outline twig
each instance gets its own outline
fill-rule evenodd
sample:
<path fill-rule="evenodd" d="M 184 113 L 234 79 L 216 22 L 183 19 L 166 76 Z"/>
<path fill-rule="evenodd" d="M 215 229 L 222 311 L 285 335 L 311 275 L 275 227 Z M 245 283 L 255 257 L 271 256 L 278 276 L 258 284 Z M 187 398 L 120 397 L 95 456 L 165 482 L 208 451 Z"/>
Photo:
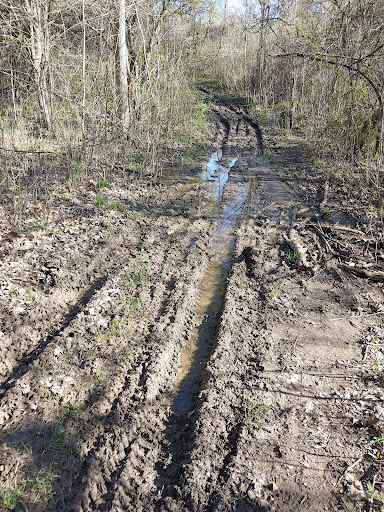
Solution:
<path fill-rule="evenodd" d="M 357 318 L 362 318 L 376 315 L 383 314 L 384 314 L 384 310 L 382 311 L 376 312 L 363 315 L 353 315 L 342 317 L 336 318 L 332 318 L 328 320 L 332 321 L 337 321 L 346 319 Z"/>
<path fill-rule="evenodd" d="M 319 233 L 325 244 L 326 248 L 328 252 L 333 253 L 332 249 L 329 243 L 328 239 L 325 234 L 319 222 L 316 224 L 308 224 L 308 227 L 312 227 L 316 229 Z"/>
<path fill-rule="evenodd" d="M 302 499 L 299 504 L 299 508 L 300 510 L 302 506 L 307 499 L 308 498 L 306 494 Z"/>
<path fill-rule="evenodd" d="M 337 481 L 337 484 L 339 484 L 341 480 L 345 477 L 348 472 L 350 471 L 362 461 L 362 458 L 358 458 L 354 463 L 347 467 L 347 468 L 344 472 L 339 478 Z"/>
<path fill-rule="evenodd" d="M 0 151 L 16 153 L 29 154 L 42 154 L 57 155 L 58 153 L 58 151 L 53 151 L 33 150 L 24 150 L 12 149 L 8 148 L 0 147 Z"/>

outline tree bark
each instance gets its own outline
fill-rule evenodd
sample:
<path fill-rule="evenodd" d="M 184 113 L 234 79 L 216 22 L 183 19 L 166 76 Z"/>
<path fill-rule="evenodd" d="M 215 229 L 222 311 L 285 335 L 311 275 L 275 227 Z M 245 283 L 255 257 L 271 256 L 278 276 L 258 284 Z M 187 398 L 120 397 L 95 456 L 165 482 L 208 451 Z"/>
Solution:
<path fill-rule="evenodd" d="M 50 10 L 50 2 L 41 2 L 38 0 L 25 0 L 25 5 L 28 16 L 28 20 L 30 33 L 30 52 L 34 73 L 34 79 L 37 91 L 39 105 L 44 125 L 47 129 L 51 129 L 52 121 L 51 116 L 49 92 L 47 78 L 47 71 L 49 60 L 49 42 L 47 33 L 48 27 L 48 18 Z"/>
<path fill-rule="evenodd" d="M 83 33 L 83 46 L 82 51 L 83 49 L 82 62 L 82 84 L 83 88 L 82 105 L 82 131 L 83 141 L 85 138 L 85 113 L 86 91 L 86 28 L 85 5 L 85 0 L 82 0 L 82 11 Z"/>
<path fill-rule="evenodd" d="M 118 43 L 118 71 L 117 73 L 120 97 L 120 112 L 119 112 L 123 133 L 127 133 L 129 126 L 129 100 L 128 96 L 129 88 L 129 77 L 128 56 L 128 52 L 126 38 L 126 9 L 125 0 L 120 0 L 119 5 L 119 20 Z"/>

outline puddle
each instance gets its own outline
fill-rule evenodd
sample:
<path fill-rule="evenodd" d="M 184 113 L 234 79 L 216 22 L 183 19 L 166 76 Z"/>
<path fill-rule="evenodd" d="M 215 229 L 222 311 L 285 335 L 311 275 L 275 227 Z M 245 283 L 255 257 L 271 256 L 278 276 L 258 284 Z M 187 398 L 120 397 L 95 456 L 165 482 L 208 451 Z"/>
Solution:
<path fill-rule="evenodd" d="M 180 372 L 174 381 L 175 397 L 171 405 L 171 409 L 175 414 L 182 415 L 187 413 L 190 407 L 193 393 L 197 386 L 203 366 L 207 360 L 212 346 L 226 289 L 228 273 L 231 267 L 233 249 L 235 241 L 233 234 L 233 227 L 246 207 L 249 194 L 249 188 L 239 181 L 235 196 L 219 218 L 219 224 L 216 233 L 208 249 L 212 255 L 201 282 L 195 312 L 196 327 L 192 331 L 187 347 L 183 350 L 180 360 Z M 237 163 L 237 158 L 232 160 L 227 168 L 219 164 L 223 153 L 219 151 L 212 154 L 210 160 L 200 173 L 201 179 L 205 181 L 212 181 L 212 194 L 216 204 L 222 201 L 223 189 L 225 184 L 228 180 L 230 169 Z"/>
<path fill-rule="evenodd" d="M 177 391 L 170 409 L 176 414 L 182 415 L 187 413 L 190 407 L 193 393 L 197 385 L 204 364 L 207 360 L 215 332 L 217 323 L 226 289 L 227 279 L 232 259 L 233 240 L 225 246 L 226 256 L 223 263 L 220 259 L 210 261 L 201 283 L 195 311 L 195 317 L 197 325 L 192 332 L 188 345 L 181 354 L 180 363 L 180 372 L 174 382 L 174 387 Z"/>
<path fill-rule="evenodd" d="M 212 154 L 210 159 L 206 166 L 204 166 L 199 174 L 201 181 L 213 181 L 212 195 L 216 203 L 220 203 L 222 199 L 224 188 L 228 180 L 231 168 L 235 165 L 239 158 L 233 158 L 227 167 L 220 164 L 223 155 L 222 150 L 218 150 Z"/>
<path fill-rule="evenodd" d="M 291 208 L 295 203 L 295 199 L 287 188 L 263 160 L 259 159 L 252 165 L 247 167 L 248 181 L 244 182 L 239 179 L 244 170 L 238 175 L 237 189 L 233 199 L 220 214 L 220 205 L 222 204 L 224 187 L 229 178 L 229 173 L 239 159 L 233 158 L 227 166 L 223 165 L 223 152 L 219 150 L 212 154 L 210 160 L 201 170 L 198 177 L 201 181 L 212 182 L 212 210 L 219 214 L 217 231 L 208 248 L 211 258 L 200 284 L 195 313 L 196 326 L 192 332 L 187 346 L 181 354 L 180 362 L 181 370 L 174 382 L 174 392 L 171 407 L 172 412 L 179 415 L 185 415 L 190 409 L 193 393 L 197 388 L 202 370 L 212 348 L 226 290 L 228 274 L 232 263 L 232 256 L 235 239 L 233 229 L 242 214 L 252 210 L 266 213 L 276 224 L 276 236 L 285 229 L 290 215 Z M 276 239 L 272 238 L 268 243 L 274 243 Z M 190 245 L 194 244 L 194 238 L 191 238 Z"/>

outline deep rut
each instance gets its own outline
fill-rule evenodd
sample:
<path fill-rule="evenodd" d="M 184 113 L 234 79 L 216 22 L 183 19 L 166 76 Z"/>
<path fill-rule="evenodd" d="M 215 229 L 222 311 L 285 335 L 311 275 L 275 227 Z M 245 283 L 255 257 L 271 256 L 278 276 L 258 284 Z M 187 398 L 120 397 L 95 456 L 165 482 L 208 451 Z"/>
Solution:
<path fill-rule="evenodd" d="M 129 246 L 115 259 L 112 254 L 106 272 L 72 308 L 53 333 L 41 340 L 39 346 L 23 356 L 19 365 L 3 385 L 4 421 L 12 432 L 9 439 L 31 445 L 33 453 L 44 444 L 41 458 L 45 464 L 56 431 L 62 432 L 62 464 L 74 471 L 62 470 L 67 484 L 62 494 L 60 510 L 85 511 L 215 510 L 219 502 L 217 488 L 228 480 L 239 442 L 245 432 L 243 388 L 247 372 L 258 373 L 260 366 L 257 347 L 252 346 L 253 329 L 245 322 L 248 315 L 263 316 L 256 261 L 249 246 L 244 248 L 237 240 L 238 231 L 245 222 L 267 212 L 270 218 L 288 218 L 290 193 L 264 162 L 262 134 L 257 124 L 245 111 L 219 101 L 211 113 L 216 132 L 214 153 L 198 179 L 194 178 L 183 185 L 170 185 L 166 201 L 145 209 L 139 245 Z M 31 425 L 24 422 L 25 411 L 37 408 L 32 396 L 42 397 L 42 415 Z M 244 268 L 249 290 L 247 299 L 241 296 L 240 276 Z M 234 330 L 242 331 L 247 346 L 232 342 Z M 231 319 L 234 301 L 244 303 L 237 319 Z M 61 408 L 80 404 L 72 415 L 62 416 Z M 54 403 L 55 416 L 46 408 L 47 395 Z M 73 459 L 72 440 L 77 439 L 78 458 Z M 260 232 L 259 242 L 262 252 L 264 232 Z M 96 313 L 101 317 L 99 324 L 91 320 Z M 145 276 L 151 261 L 151 274 Z"/>
<path fill-rule="evenodd" d="M 186 386 L 187 391 L 174 391 L 174 369 L 169 368 L 170 363 L 179 357 L 179 331 L 172 328 L 165 332 L 159 352 L 154 351 L 143 366 L 142 378 L 137 384 L 139 391 L 136 403 L 127 401 L 122 394 L 119 398 L 119 414 L 114 416 L 114 427 L 102 434 L 103 443 L 89 455 L 81 481 L 75 487 L 77 494 L 66 505 L 74 510 L 201 510 L 201 506 L 211 507 L 215 502 L 213 495 L 203 504 L 200 497 L 194 495 L 192 482 L 199 471 L 197 461 L 202 446 L 208 447 L 202 442 L 209 434 L 205 431 L 211 427 L 206 414 L 217 416 L 218 411 L 212 411 L 202 396 L 218 385 L 216 371 L 211 374 L 207 368 L 201 376 L 201 369 L 210 367 L 209 356 L 215 351 L 219 339 L 227 338 L 226 327 L 222 325 L 221 317 L 226 307 L 226 285 L 233 261 L 231 245 L 242 213 L 256 212 L 259 207 L 254 190 L 244 193 L 251 186 L 252 173 L 248 169 L 250 161 L 254 165 L 255 149 L 249 149 L 249 138 L 253 142 L 252 147 L 262 149 L 261 133 L 256 123 L 236 109 L 219 106 L 213 114 L 217 124 L 216 132 L 223 153 L 218 165 L 240 157 L 242 168 L 236 171 L 236 163 L 231 171 L 218 208 L 218 224 L 213 222 L 212 241 L 208 253 L 212 258 L 225 259 L 214 268 L 222 281 L 219 292 L 214 292 L 210 302 L 216 302 L 212 314 L 201 312 L 203 326 L 197 330 L 205 331 L 205 340 L 199 354 L 189 361 L 190 371 L 195 375 L 192 384 Z M 243 418 L 239 412 L 241 404 L 227 418 L 222 432 L 223 440 L 210 447 L 208 458 L 212 465 L 212 473 L 200 491 L 226 479 L 227 467 L 235 456 L 237 443 L 242 431 Z M 196 292 L 177 303 L 175 324 L 183 325 L 186 311 L 192 322 L 196 322 L 193 303 L 204 299 Z M 225 367 L 229 364 L 240 365 L 235 349 L 225 353 Z M 247 259 L 242 254 L 236 265 Z M 203 270 L 202 281 L 207 270 Z"/>
<path fill-rule="evenodd" d="M 263 140 L 258 125 L 246 110 L 218 99 L 212 111 L 214 138 L 211 154 L 197 170 L 166 177 L 149 188 L 141 183 L 119 189 L 120 199 L 135 208 L 114 212 L 88 207 L 92 237 L 82 224 L 71 218 L 71 237 L 47 232 L 45 240 L 55 262 L 45 257 L 42 269 L 46 293 L 26 311 L 7 338 L 1 331 L 3 351 L 10 354 L 0 369 L 3 379 L 1 402 L 0 484 L 8 491 L 24 493 L 14 509 L 38 512 L 117 512 L 121 511 L 170 512 L 289 512 L 293 510 L 368 510 L 372 503 L 365 490 L 379 481 L 381 447 L 376 439 L 384 420 L 381 366 L 383 331 L 378 325 L 382 311 L 382 287 L 362 278 L 349 279 L 341 270 L 352 268 L 371 254 L 371 267 L 380 242 L 352 227 L 333 223 L 342 205 L 334 189 L 329 194 L 327 208 L 324 180 L 302 177 L 300 187 L 292 172 L 276 172 L 263 158 Z M 13 291 L 13 304 L 19 305 L 27 290 Z M 81 237 L 83 251 L 75 261 L 71 253 Z M 307 266 L 297 261 L 300 247 L 306 248 Z M 73 244 L 64 257 L 56 252 L 69 240 Z M 38 258 L 31 249 L 28 277 Z M 292 163 L 288 154 L 282 161 L 289 167 Z M 16 312 L 9 308 L 8 325 Z M 81 197 L 90 204 L 93 193 Z"/>

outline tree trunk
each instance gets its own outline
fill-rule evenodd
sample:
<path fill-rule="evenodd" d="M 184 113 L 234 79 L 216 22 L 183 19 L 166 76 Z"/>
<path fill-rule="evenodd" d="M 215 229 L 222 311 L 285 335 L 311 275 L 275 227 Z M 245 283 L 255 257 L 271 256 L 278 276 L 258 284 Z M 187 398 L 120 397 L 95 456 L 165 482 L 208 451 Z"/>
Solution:
<path fill-rule="evenodd" d="M 120 0 L 119 5 L 119 20 L 118 43 L 118 69 L 117 73 L 120 97 L 120 105 L 119 112 L 123 133 L 128 132 L 129 122 L 129 100 L 128 96 L 129 86 L 128 55 L 126 39 L 126 9 L 125 0 Z"/>
<path fill-rule="evenodd" d="M 298 105 L 297 88 L 297 70 L 296 59 L 297 58 L 293 57 L 292 66 L 292 84 L 291 107 L 291 122 L 289 128 L 297 128 L 297 109 Z M 297 8 L 298 10 L 297 0 L 295 0 L 294 9 L 293 26 L 296 27 L 297 21 Z M 292 46 L 293 48 L 295 43 L 294 38 L 295 38 L 294 31 L 292 31 L 291 39 L 292 41 Z"/>
<path fill-rule="evenodd" d="M 86 92 L 86 30 L 85 7 L 85 0 L 82 0 L 82 11 L 83 33 L 83 46 L 82 51 L 83 49 L 82 62 L 82 83 L 83 87 L 82 104 L 82 131 L 83 141 L 85 138 L 85 114 Z"/>
<path fill-rule="evenodd" d="M 30 35 L 30 51 L 32 63 L 34 71 L 34 76 L 38 97 L 38 101 L 44 125 L 49 130 L 52 124 L 51 117 L 50 102 L 47 78 L 47 71 L 49 59 L 49 43 L 47 34 L 48 26 L 48 17 L 50 9 L 50 2 L 41 2 L 38 0 L 25 0 L 26 11 L 28 12 Z"/>

